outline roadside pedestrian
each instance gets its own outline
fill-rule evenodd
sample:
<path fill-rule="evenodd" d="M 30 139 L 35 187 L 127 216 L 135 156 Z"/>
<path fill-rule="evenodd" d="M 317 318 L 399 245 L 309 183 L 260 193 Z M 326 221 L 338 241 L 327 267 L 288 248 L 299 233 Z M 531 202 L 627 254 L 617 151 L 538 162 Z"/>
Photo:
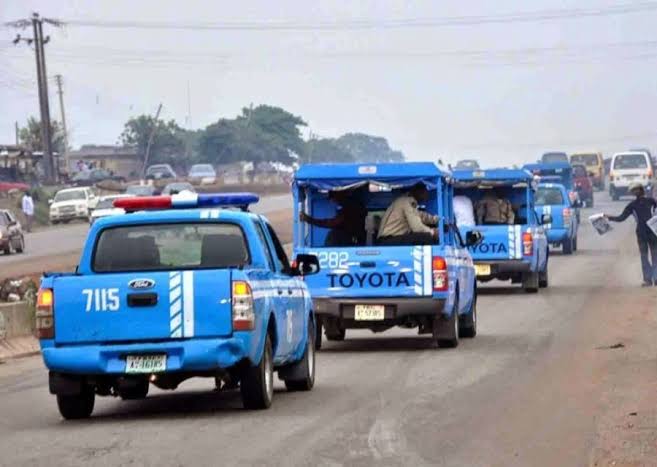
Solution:
<path fill-rule="evenodd" d="M 26 223 L 25 227 L 27 232 L 31 232 L 32 225 L 34 213 L 34 203 L 30 191 L 26 191 L 22 199 L 22 211 L 26 219 Z"/>
<path fill-rule="evenodd" d="M 618 216 L 611 216 L 605 215 L 610 221 L 619 222 L 623 222 L 631 215 L 635 216 L 636 224 L 636 234 L 641 260 L 643 278 L 643 282 L 642 286 L 645 287 L 657 285 L 657 237 L 646 223 L 654 216 L 657 209 L 657 201 L 651 197 L 646 197 L 643 185 L 635 182 L 630 185 L 629 190 L 636 198 L 626 206 L 622 213 Z"/>

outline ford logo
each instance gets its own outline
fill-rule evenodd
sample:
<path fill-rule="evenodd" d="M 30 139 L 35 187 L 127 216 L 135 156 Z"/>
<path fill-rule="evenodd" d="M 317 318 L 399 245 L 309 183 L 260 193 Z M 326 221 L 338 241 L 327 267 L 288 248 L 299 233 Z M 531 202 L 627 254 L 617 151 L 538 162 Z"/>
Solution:
<path fill-rule="evenodd" d="M 141 278 L 139 279 L 134 279 L 129 282 L 128 285 L 131 289 L 149 289 L 155 286 L 155 281 L 151 279 Z"/>

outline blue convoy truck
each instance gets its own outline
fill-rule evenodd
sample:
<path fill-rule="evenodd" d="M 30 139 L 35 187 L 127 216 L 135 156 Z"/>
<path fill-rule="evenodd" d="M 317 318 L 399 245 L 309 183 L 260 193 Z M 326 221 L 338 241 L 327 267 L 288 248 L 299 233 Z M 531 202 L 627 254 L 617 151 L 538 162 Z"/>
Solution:
<path fill-rule="evenodd" d="M 186 193 L 178 195 L 119 199 L 115 205 L 133 213 L 100 219 L 91 226 L 75 273 L 50 273 L 42 278 L 37 304 L 37 330 L 44 362 L 49 371 L 49 391 L 56 395 L 60 414 L 67 419 L 86 418 L 93 412 L 95 396 L 117 395 L 124 399 L 146 398 L 150 383 L 161 389 L 175 389 L 183 380 L 198 376 L 213 377 L 219 389 L 239 386 L 244 406 L 251 409 L 268 408 L 272 402 L 274 370 L 290 390 L 311 390 L 315 376 L 314 351 L 315 328 L 311 297 L 300 274 L 308 275 L 318 271 L 317 257 L 300 255 L 293 267 L 267 218 L 253 213 L 220 208 L 238 205 L 245 209 L 258 198 L 249 194 L 198 195 Z"/>
<path fill-rule="evenodd" d="M 432 163 L 304 165 L 296 172 L 292 188 L 294 200 L 294 253 L 316 255 L 320 261 L 321 272 L 305 280 L 312 294 L 318 326 L 324 328 L 327 339 L 337 341 L 343 340 L 347 329 L 358 328 L 381 332 L 393 327 L 417 328 L 420 334 L 431 334 L 439 347 L 456 347 L 460 337 L 474 337 L 476 333 L 476 284 L 472 260 L 466 244 L 454 226 L 453 191 L 450 173 L 442 170 Z M 439 239 L 431 244 L 393 246 L 380 244 L 377 235 L 384 212 L 398 196 L 405 196 L 409 188 L 421 182 L 429 189 L 429 197 L 422 209 L 438 217 Z M 315 218 L 331 218 L 336 215 L 338 207 L 329 199 L 331 194 L 342 190 L 348 190 L 350 196 L 364 207 L 366 236 L 357 244 L 327 247 L 329 229 L 299 221 L 300 212 Z M 474 243 L 477 239 L 472 236 L 467 241 Z M 320 331 L 316 343 L 321 346 Z"/>
<path fill-rule="evenodd" d="M 580 210 L 582 203 L 575 188 L 573 173 L 573 169 L 569 162 L 538 162 L 540 163 L 526 164 L 522 167 L 527 170 L 537 177 L 540 182 L 547 183 L 554 183 L 563 185 L 567 191 L 568 196 L 572 206 L 571 207 L 575 215 L 577 223 L 579 223 L 581 214 Z"/>
<path fill-rule="evenodd" d="M 548 287 L 549 253 L 547 240 L 543 224 L 552 221 L 548 216 L 537 216 L 534 207 L 535 185 L 532 174 L 522 169 L 504 169 L 454 171 L 455 195 L 463 199 L 467 208 L 471 210 L 473 225 L 458 224 L 463 237 L 474 230 L 481 233 L 483 240 L 470 248 L 478 280 L 485 282 L 493 280 L 510 280 L 514 283 L 521 283 L 526 292 L 536 292 L 539 288 Z M 500 224 L 487 224 L 484 216 L 478 220 L 477 210 L 482 215 L 483 198 L 492 194 L 495 198 L 508 201 L 513 211 L 512 223 Z"/>
<path fill-rule="evenodd" d="M 550 222 L 545 225 L 548 242 L 555 247 L 561 247 L 564 255 L 570 255 L 577 250 L 578 224 L 573 206 L 568 191 L 564 185 L 555 183 L 540 183 L 537 188 L 536 199 L 536 211 L 539 216 L 546 216 L 550 218 Z"/>

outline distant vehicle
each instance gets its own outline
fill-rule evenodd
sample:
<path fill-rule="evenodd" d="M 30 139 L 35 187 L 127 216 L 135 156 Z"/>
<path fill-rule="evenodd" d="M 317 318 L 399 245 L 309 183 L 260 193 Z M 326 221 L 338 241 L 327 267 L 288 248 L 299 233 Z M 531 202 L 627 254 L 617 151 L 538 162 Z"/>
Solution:
<path fill-rule="evenodd" d="M 454 169 L 465 170 L 475 170 L 480 168 L 480 166 L 477 160 L 471 159 L 463 159 L 465 160 L 460 160 L 455 164 Z"/>
<path fill-rule="evenodd" d="M 92 169 L 94 170 L 82 171 L 77 173 L 71 180 L 71 184 L 75 186 L 91 186 L 97 183 L 105 181 L 115 181 L 125 183 L 126 179 L 124 177 L 113 175 L 110 171 L 103 169 Z"/>
<path fill-rule="evenodd" d="M 617 200 L 622 196 L 627 194 L 629 185 L 635 182 L 641 183 L 646 187 L 647 191 L 651 191 L 654 181 L 654 171 L 650 154 L 644 151 L 638 152 L 626 152 L 614 154 L 611 161 L 609 177 L 609 194 L 613 200 Z"/>
<path fill-rule="evenodd" d="M 568 155 L 564 152 L 548 152 L 543 154 L 540 160 L 543 163 L 564 162 L 569 163 L 570 161 Z"/>
<path fill-rule="evenodd" d="M 146 179 L 153 179 L 157 180 L 162 179 L 176 179 L 177 175 L 173 169 L 169 164 L 156 164 L 148 167 L 146 174 Z"/>
<path fill-rule="evenodd" d="M 545 226 L 548 242 L 555 247 L 562 247 L 563 255 L 571 255 L 578 247 L 578 224 L 574 210 L 579 202 L 573 203 L 570 198 L 568 190 L 564 185 L 555 183 L 539 183 L 535 197 L 536 213 L 542 217 L 549 216 L 549 221 Z"/>
<path fill-rule="evenodd" d="M 574 189 L 578 194 L 580 199 L 585 205 L 585 207 L 593 207 L 594 205 L 593 185 L 589 176 L 589 173 L 585 165 L 581 164 L 572 164 L 573 173 Z"/>
<path fill-rule="evenodd" d="M 50 207 L 49 214 L 49 219 L 52 224 L 57 224 L 61 222 L 67 223 L 74 219 L 79 219 L 90 220 L 90 213 L 96 206 L 98 199 L 92 189 L 88 187 L 82 188 L 71 188 L 58 191 L 53 200 L 49 200 Z"/>
<path fill-rule="evenodd" d="M 117 395 L 125 400 L 146 398 L 151 384 L 161 389 L 172 390 L 191 377 L 213 377 L 217 390 L 239 388 L 245 409 L 267 409 L 273 401 L 275 372 L 290 391 L 310 391 L 315 383 L 315 314 L 305 280 L 320 270 L 317 256 L 299 254 L 291 265 L 279 238 L 265 217 L 249 212 L 221 210 L 231 205 L 246 206 L 259 200 L 252 194 L 200 194 L 195 201 L 180 195 L 156 197 L 161 212 L 143 211 L 154 207 L 150 198 L 118 199 L 117 204 L 135 213 L 101 219 L 90 228 L 76 273 L 53 273 L 43 276 L 37 299 L 36 328 L 45 365 L 49 370 L 49 392 L 56 395 L 59 412 L 65 420 L 87 418 L 92 414 L 96 396 Z"/>
<path fill-rule="evenodd" d="M 185 191 L 192 193 L 196 193 L 195 189 L 190 183 L 186 182 L 175 182 L 166 185 L 161 194 L 166 195 L 176 194 Z"/>
<path fill-rule="evenodd" d="M 211 164 L 194 164 L 190 169 L 188 174 L 188 178 L 201 184 L 214 184 L 216 181 L 216 172 Z"/>
<path fill-rule="evenodd" d="M 133 197 L 128 194 L 118 194 L 116 195 L 111 195 L 100 197 L 99 201 L 95 208 L 91 213 L 90 218 L 90 224 L 92 224 L 97 220 L 101 218 L 110 216 L 115 215 L 121 215 L 125 213 L 125 210 L 121 208 L 116 208 L 113 204 L 114 200 L 122 198 Z"/>
<path fill-rule="evenodd" d="M 0 209 L 0 251 L 3 251 L 5 255 L 9 255 L 13 252 L 19 253 L 23 253 L 25 249 L 25 242 L 21 224 L 17 220 L 14 216 L 11 211 L 4 209 Z"/>
<path fill-rule="evenodd" d="M 8 192 L 12 190 L 26 191 L 29 190 L 30 186 L 24 183 L 16 182 L 10 182 L 0 181 L 0 193 L 4 192 Z"/>
<path fill-rule="evenodd" d="M 136 196 L 152 196 L 156 194 L 156 190 L 153 186 L 149 185 L 131 185 L 127 187 L 127 188 L 125 193 L 129 195 Z"/>
<path fill-rule="evenodd" d="M 589 152 L 591 153 L 577 153 L 569 155 L 571 164 L 583 164 L 592 180 L 593 185 L 600 190 L 605 190 L 605 163 L 601 153 Z"/>

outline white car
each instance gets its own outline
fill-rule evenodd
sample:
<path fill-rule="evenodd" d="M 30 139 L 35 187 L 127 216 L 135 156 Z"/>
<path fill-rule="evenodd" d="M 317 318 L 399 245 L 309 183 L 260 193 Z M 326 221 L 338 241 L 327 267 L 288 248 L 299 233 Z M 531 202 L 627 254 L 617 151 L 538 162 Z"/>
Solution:
<path fill-rule="evenodd" d="M 648 153 L 641 151 L 630 151 L 614 154 L 611 161 L 609 175 L 609 191 L 610 195 L 613 200 L 618 200 L 620 196 L 627 194 L 630 184 L 637 182 L 642 184 L 649 190 L 651 189 L 654 181 L 654 172 L 652 162 Z"/>
<path fill-rule="evenodd" d="M 51 224 L 57 224 L 60 222 L 67 223 L 74 219 L 80 219 L 89 220 L 91 211 L 95 208 L 98 202 L 98 198 L 92 189 L 88 187 L 82 187 L 78 188 L 71 188 L 58 191 L 53 199 L 49 200 L 50 207 L 49 216 Z"/>
<path fill-rule="evenodd" d="M 120 215 L 125 214 L 125 210 L 121 208 L 115 208 L 113 205 L 114 200 L 121 198 L 130 198 L 134 196 L 127 194 L 118 194 L 116 195 L 112 195 L 104 196 L 100 198 L 96 207 L 91 213 L 90 218 L 90 224 L 92 224 L 97 220 L 101 218 L 116 215 Z"/>
<path fill-rule="evenodd" d="M 189 179 L 193 181 L 198 181 L 201 185 L 210 184 L 214 184 L 216 181 L 216 172 L 211 164 L 194 164 L 190 169 L 188 176 Z"/>

